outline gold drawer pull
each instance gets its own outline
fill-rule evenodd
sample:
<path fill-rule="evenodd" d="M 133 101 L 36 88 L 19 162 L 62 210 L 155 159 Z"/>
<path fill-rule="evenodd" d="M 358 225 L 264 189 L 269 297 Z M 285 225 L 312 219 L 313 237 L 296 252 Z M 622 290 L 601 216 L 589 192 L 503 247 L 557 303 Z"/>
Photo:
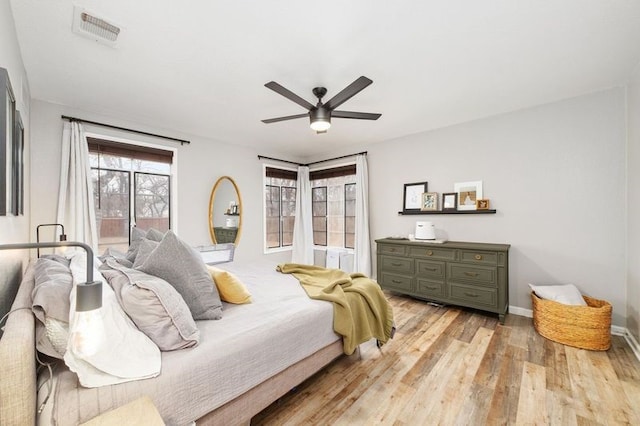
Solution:
<path fill-rule="evenodd" d="M 437 268 L 433 268 L 423 267 L 423 269 L 434 272 L 437 271 Z"/>
<path fill-rule="evenodd" d="M 473 293 L 465 292 L 465 294 L 464 292 L 465 296 L 471 297 L 475 297 L 473 298 L 480 296 L 478 295 Z"/>
<path fill-rule="evenodd" d="M 402 266 L 402 264 L 400 263 L 391 263 L 391 265 L 397 267 Z"/>
<path fill-rule="evenodd" d="M 427 250 L 426 253 L 427 256 L 431 256 L 433 255 L 433 251 L 431 250 Z"/>
<path fill-rule="evenodd" d="M 479 274 L 478 273 L 470 272 L 464 272 L 465 275 L 472 277 L 477 277 Z"/>
<path fill-rule="evenodd" d="M 390 253 L 391 252 L 395 252 L 397 250 L 394 248 L 389 248 Z"/>
<path fill-rule="evenodd" d="M 392 280 L 393 283 L 397 284 L 401 284 L 402 282 L 403 281 L 396 280 Z"/>
<path fill-rule="evenodd" d="M 431 290 L 435 290 L 439 287 L 431 286 L 425 286 L 426 289 Z"/>
<path fill-rule="evenodd" d="M 477 254 L 474 256 L 475 260 L 479 260 L 478 261 L 483 259 L 483 256 L 479 254 Z"/>

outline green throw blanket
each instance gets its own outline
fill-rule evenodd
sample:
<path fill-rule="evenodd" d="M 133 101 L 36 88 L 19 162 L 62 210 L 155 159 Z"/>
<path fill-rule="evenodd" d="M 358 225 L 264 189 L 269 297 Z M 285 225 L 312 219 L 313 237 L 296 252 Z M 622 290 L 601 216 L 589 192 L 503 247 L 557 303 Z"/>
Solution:
<path fill-rule="evenodd" d="M 292 274 L 298 279 L 310 298 L 332 302 L 334 306 L 334 331 L 343 337 L 344 354 L 351 355 L 358 345 L 375 337 L 380 344 L 384 344 L 391 338 L 394 325 L 392 309 L 378 284 L 373 280 L 360 273 L 348 274 L 340 270 L 300 264 L 287 263 L 276 266 L 279 272 Z"/>

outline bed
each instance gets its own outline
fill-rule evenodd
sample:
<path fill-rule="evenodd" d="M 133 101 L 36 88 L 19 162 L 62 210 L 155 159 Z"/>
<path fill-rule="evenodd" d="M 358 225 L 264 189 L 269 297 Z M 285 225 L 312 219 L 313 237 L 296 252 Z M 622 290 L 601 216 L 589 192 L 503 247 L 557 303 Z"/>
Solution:
<path fill-rule="evenodd" d="M 79 385 L 77 377 L 61 363 L 56 364 L 50 392 L 47 373 L 37 376 L 35 357 L 35 318 L 30 309 L 34 282 L 33 261 L 26 271 L 12 307 L 15 311 L 9 315 L 0 343 L 0 424 L 79 424 L 145 395 L 150 397 L 166 423 L 172 425 L 195 424 L 246 424 L 257 413 L 343 353 L 342 339 L 332 331 L 332 304 L 309 298 L 294 277 L 276 272 L 274 264 L 264 263 L 242 265 L 234 262 L 217 265 L 235 274 L 243 281 L 252 295 L 253 303 L 242 305 L 223 304 L 223 319 L 196 321 L 201 334 L 199 344 L 192 348 L 161 353 L 162 373 L 154 378 L 94 388 L 86 388 Z"/>

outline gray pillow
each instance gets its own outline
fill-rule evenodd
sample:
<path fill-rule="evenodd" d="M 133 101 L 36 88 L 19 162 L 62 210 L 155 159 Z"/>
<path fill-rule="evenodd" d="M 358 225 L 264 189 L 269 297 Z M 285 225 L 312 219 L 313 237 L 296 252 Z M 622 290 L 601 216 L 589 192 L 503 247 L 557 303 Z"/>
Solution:
<path fill-rule="evenodd" d="M 164 233 L 153 228 L 151 228 L 147 231 L 146 238 L 152 241 L 160 242 L 164 236 Z"/>
<path fill-rule="evenodd" d="M 131 262 L 134 262 L 138 252 L 139 247 L 142 241 L 146 236 L 147 232 L 137 227 L 134 227 L 131 232 L 131 242 L 125 257 Z"/>
<path fill-rule="evenodd" d="M 118 262 L 124 266 L 128 267 L 132 267 L 132 262 L 127 259 L 126 254 L 116 249 L 109 247 L 104 252 L 101 256 L 97 257 L 103 262 L 110 258 L 115 258 Z"/>
<path fill-rule="evenodd" d="M 111 259 L 107 261 L 107 267 L 102 266 L 101 271 L 113 289 L 123 309 L 141 331 L 145 334 L 163 351 L 168 351 L 192 347 L 198 344 L 200 333 L 188 307 L 178 292 L 167 282 L 159 278 L 134 269 L 126 268 Z"/>
<path fill-rule="evenodd" d="M 152 252 L 160 243 L 146 238 L 144 238 L 139 246 L 137 255 L 133 264 L 132 267 L 136 268 L 142 264 L 149 256 Z"/>
<path fill-rule="evenodd" d="M 34 277 L 35 285 L 32 291 L 32 311 L 36 319 L 36 347 L 38 351 L 55 358 L 63 359 L 68 338 L 68 328 L 70 305 L 70 293 L 73 287 L 72 278 L 68 260 L 59 256 L 43 257 L 37 260 L 34 266 Z"/>
<path fill-rule="evenodd" d="M 210 319 L 220 319 L 222 315 L 222 304 L 217 289 L 210 276 L 202 259 L 197 251 L 181 240 L 169 229 L 158 246 L 137 269 L 165 280 L 175 287 L 189 307 L 195 320 Z"/>

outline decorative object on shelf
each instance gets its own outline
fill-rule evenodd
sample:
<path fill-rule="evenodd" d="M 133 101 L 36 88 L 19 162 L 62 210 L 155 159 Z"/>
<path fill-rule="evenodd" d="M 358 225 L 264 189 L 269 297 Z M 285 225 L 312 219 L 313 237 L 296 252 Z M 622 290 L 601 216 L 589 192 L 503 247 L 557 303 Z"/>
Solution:
<path fill-rule="evenodd" d="M 489 210 L 490 202 L 490 200 L 488 199 L 477 199 L 476 202 L 476 209 L 479 210 Z"/>
<path fill-rule="evenodd" d="M 421 211 L 438 211 L 438 194 L 435 192 L 426 192 L 422 194 L 422 198 Z"/>
<path fill-rule="evenodd" d="M 454 183 L 454 191 L 459 195 L 457 196 L 458 204 L 457 209 L 462 211 L 469 210 L 476 210 L 476 199 L 482 199 L 482 181 L 473 181 L 471 182 Z"/>
<path fill-rule="evenodd" d="M 404 184 L 403 203 L 403 212 L 416 211 L 421 211 L 422 201 L 422 194 L 428 192 L 428 182 L 420 182 L 414 183 Z"/>
<path fill-rule="evenodd" d="M 451 193 L 443 193 L 442 196 L 442 210 L 443 212 L 452 211 L 456 211 L 457 209 L 457 194 L 458 193 L 455 192 Z"/>

